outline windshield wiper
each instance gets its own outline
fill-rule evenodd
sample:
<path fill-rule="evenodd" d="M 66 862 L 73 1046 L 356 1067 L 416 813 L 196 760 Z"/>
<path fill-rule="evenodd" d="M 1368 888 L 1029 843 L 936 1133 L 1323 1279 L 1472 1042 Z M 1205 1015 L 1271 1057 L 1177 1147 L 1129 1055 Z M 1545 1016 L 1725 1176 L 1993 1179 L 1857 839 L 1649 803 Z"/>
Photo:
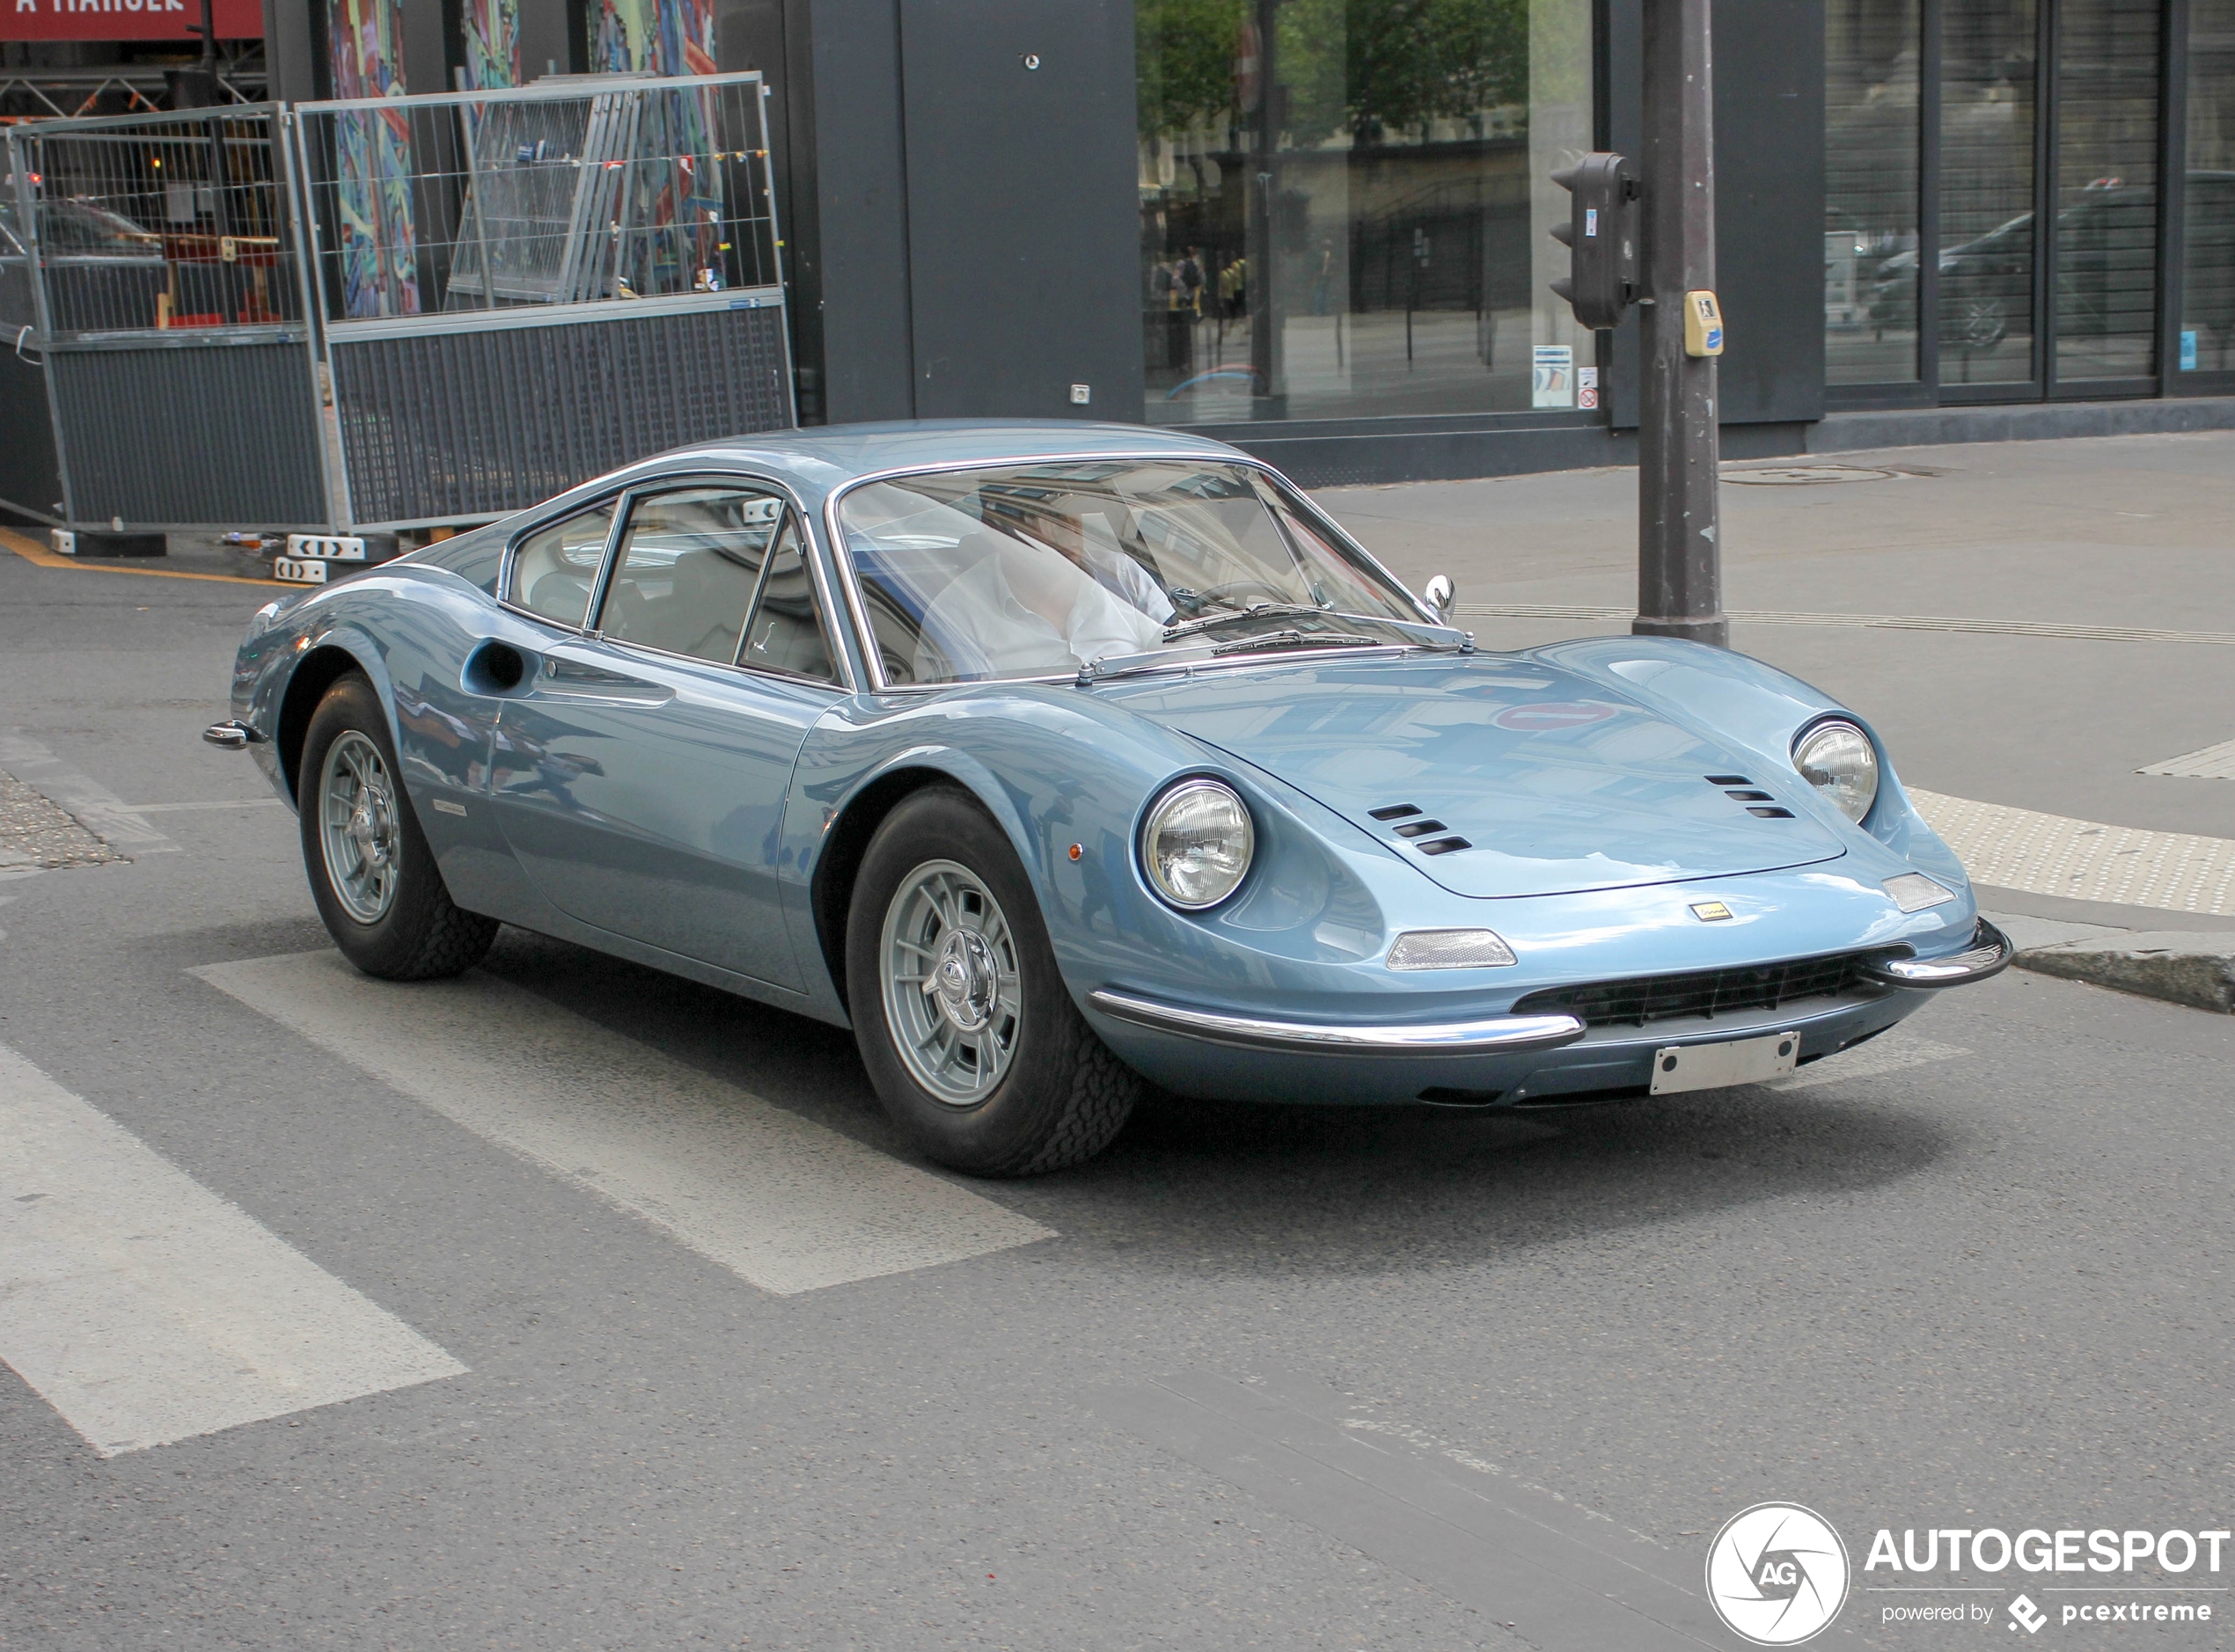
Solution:
<path fill-rule="evenodd" d="M 1326 615 L 1329 610 L 1310 604 L 1264 603 L 1244 609 L 1207 616 L 1167 626 L 1162 634 L 1163 640 L 1169 642 L 1218 626 L 1259 618 L 1316 617 Z"/>
<path fill-rule="evenodd" d="M 1271 647 L 1396 647 L 1403 646 L 1357 633 L 1305 632 L 1289 628 L 1220 644 L 1211 649 L 1213 655 L 1223 655 Z"/>

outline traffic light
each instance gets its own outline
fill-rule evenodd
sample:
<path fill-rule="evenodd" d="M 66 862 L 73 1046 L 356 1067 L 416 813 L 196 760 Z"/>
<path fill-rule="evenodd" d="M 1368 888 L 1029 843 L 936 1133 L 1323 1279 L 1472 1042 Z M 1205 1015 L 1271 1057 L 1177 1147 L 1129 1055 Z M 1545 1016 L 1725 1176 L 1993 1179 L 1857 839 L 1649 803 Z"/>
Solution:
<path fill-rule="evenodd" d="M 1594 330 L 1616 327 L 1638 292 L 1638 177 L 1628 159 L 1618 154 L 1600 152 L 1586 156 L 1574 166 L 1551 174 L 1552 181 L 1572 193 L 1571 223 L 1554 225 L 1550 233 L 1572 251 L 1570 277 L 1550 283 L 1553 291 L 1570 303 L 1579 324 Z"/>

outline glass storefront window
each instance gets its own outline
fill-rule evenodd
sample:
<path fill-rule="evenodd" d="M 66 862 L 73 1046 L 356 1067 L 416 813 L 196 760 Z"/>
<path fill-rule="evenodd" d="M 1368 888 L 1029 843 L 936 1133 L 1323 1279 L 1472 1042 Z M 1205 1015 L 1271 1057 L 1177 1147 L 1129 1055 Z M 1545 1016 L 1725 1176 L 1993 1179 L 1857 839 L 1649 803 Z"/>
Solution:
<path fill-rule="evenodd" d="M 1151 423 L 1459 413 L 1597 405 L 1593 337 L 1545 288 L 1564 267 L 1565 254 L 1547 231 L 1567 216 L 1569 198 L 1548 175 L 1592 148 L 1590 0 L 1138 0 L 1142 331 Z"/>
<path fill-rule="evenodd" d="M 2185 371 L 2235 369 L 2235 0 L 2190 0 L 2187 110 L 2187 182 L 2182 301 L 2175 369 Z"/>
<path fill-rule="evenodd" d="M 2156 358 L 2158 102 L 2160 0 L 2063 0 L 2058 18 L 2059 62 L 2056 276 L 2056 373 L 2060 380 L 2143 377 L 2154 372 Z"/>
<path fill-rule="evenodd" d="M 1833 384 L 1909 383 L 1918 377 L 1917 344 L 1919 185 L 1918 76 L 1921 0 L 1838 0 L 1827 11 L 1827 189 L 1824 234 L 1827 381 Z"/>
<path fill-rule="evenodd" d="M 1944 11 L 1940 281 L 1940 375 L 1944 385 L 2032 381 L 2033 341 L 2036 31 L 2034 0 L 1968 0 Z"/>

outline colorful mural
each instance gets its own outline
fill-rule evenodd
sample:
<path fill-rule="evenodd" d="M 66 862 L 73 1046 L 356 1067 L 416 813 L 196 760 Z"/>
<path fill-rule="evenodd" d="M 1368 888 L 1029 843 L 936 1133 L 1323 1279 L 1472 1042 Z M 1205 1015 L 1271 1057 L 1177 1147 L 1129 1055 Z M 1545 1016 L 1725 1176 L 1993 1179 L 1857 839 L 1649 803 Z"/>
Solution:
<path fill-rule="evenodd" d="M 464 89 L 470 91 L 509 87 L 521 84 L 517 0 L 463 0 L 462 11 Z"/>
<path fill-rule="evenodd" d="M 710 91 L 680 91 L 647 105 L 634 152 L 660 158 L 632 163 L 620 214 L 614 225 L 613 296 L 651 296 L 719 284 L 725 259 L 719 245 L 722 172 L 715 143 L 715 102 Z M 593 69 L 696 76 L 716 73 L 714 0 L 600 0 L 591 43 Z"/>
<path fill-rule="evenodd" d="M 421 304 L 410 190 L 411 139 L 408 123 L 399 110 L 343 113 L 334 122 L 337 216 L 340 221 L 344 315 L 352 318 L 420 313 Z M 329 25 L 334 97 L 344 99 L 394 98 L 403 95 L 400 11 L 396 0 L 332 0 Z"/>

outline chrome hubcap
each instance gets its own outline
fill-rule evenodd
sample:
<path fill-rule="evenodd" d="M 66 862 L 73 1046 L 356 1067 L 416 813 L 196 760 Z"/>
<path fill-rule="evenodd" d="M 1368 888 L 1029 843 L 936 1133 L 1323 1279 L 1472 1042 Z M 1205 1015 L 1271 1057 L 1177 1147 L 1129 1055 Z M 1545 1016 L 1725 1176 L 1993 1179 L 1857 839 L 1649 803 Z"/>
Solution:
<path fill-rule="evenodd" d="M 377 923 L 393 905 L 398 878 L 399 820 L 395 786 L 377 745 L 363 733 L 349 729 L 336 738 L 327 751 L 320 778 L 319 803 L 326 870 L 330 888 L 345 911 L 361 925 Z"/>
<path fill-rule="evenodd" d="M 895 1047 L 915 1079 L 938 1100 L 956 1107 L 977 1104 L 997 1085 L 1011 1064 L 1020 1028 L 1022 1003 L 1015 940 L 1004 915 L 985 882 L 959 863 L 943 860 L 923 863 L 904 879 L 887 910 L 880 950 L 885 1011 Z"/>

